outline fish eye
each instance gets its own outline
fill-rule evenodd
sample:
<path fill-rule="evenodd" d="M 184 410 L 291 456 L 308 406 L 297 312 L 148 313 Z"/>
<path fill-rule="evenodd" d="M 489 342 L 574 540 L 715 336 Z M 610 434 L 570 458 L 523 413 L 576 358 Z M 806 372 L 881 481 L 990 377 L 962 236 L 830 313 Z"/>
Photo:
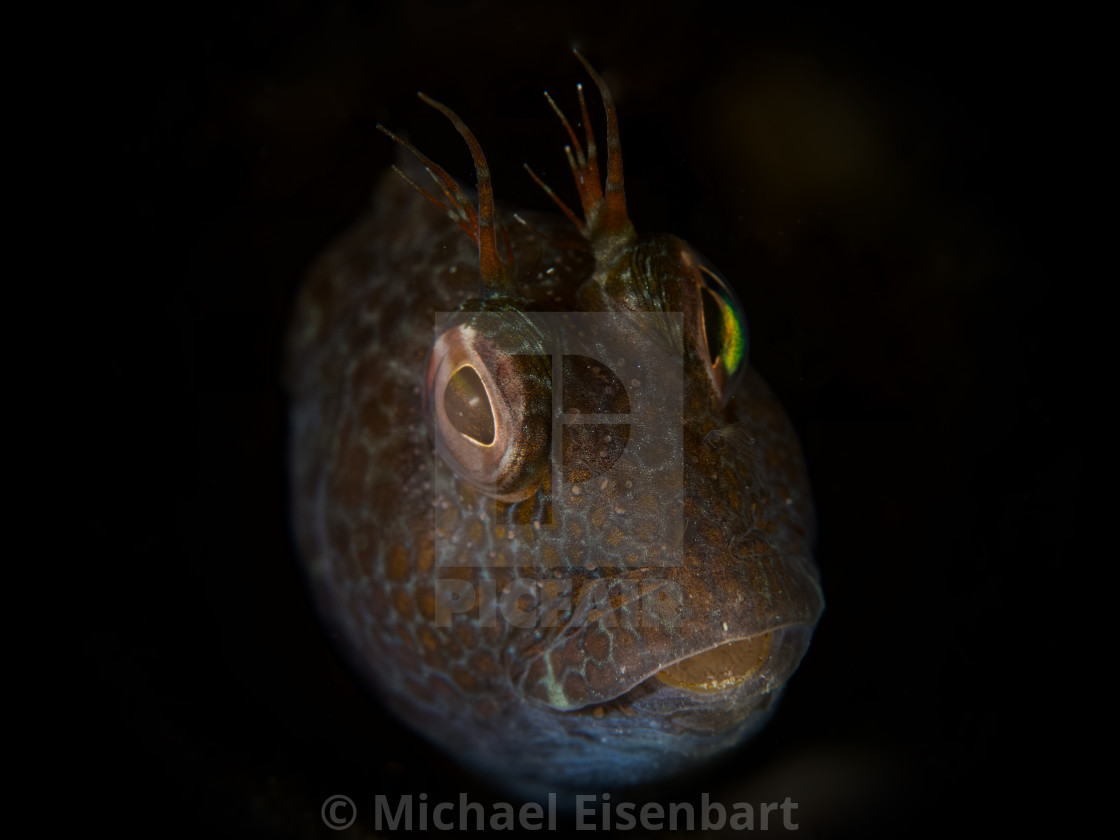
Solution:
<path fill-rule="evenodd" d="M 443 400 L 443 410 L 447 419 L 461 435 L 482 446 L 489 446 L 494 443 L 495 433 L 495 420 L 492 402 L 486 387 L 475 369 L 469 365 L 464 365 L 452 374 L 444 391 Z"/>
<path fill-rule="evenodd" d="M 526 351 L 537 349 L 530 323 L 518 313 L 496 313 L 463 313 L 436 338 L 429 355 L 425 385 L 425 411 L 434 445 L 441 459 L 462 479 L 501 502 L 514 503 L 534 495 L 547 467 L 551 436 L 551 357 Z"/>
<path fill-rule="evenodd" d="M 723 402 L 727 402 L 738 386 L 746 370 L 749 341 L 749 328 L 744 310 L 734 291 L 723 277 L 713 268 L 701 262 L 699 268 L 701 334 L 704 345 L 702 349 L 710 368 L 710 372 Z"/>

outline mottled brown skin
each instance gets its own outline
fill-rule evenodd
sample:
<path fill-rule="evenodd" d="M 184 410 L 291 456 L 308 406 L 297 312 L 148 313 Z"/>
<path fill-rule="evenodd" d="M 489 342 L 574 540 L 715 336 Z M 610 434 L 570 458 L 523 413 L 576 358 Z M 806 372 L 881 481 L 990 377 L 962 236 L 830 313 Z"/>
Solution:
<path fill-rule="evenodd" d="M 668 345 L 684 359 L 683 428 L 683 444 L 683 476 L 659 476 L 663 455 L 654 443 L 625 468 L 612 464 L 619 451 L 634 446 L 620 425 L 565 426 L 556 500 L 548 473 L 531 497 L 516 503 L 499 503 L 461 479 L 435 454 L 423 391 L 427 358 L 443 313 L 479 296 L 479 248 L 449 216 L 390 172 L 378 187 L 374 211 L 329 248 L 314 267 L 299 300 L 290 343 L 294 527 L 322 613 L 362 673 L 398 716 L 464 762 L 530 791 L 629 785 L 666 777 L 733 747 L 759 726 L 806 649 L 823 604 L 812 556 L 813 508 L 801 454 L 786 414 L 753 368 L 724 407 L 690 333 L 669 336 Z M 682 298 L 672 278 L 659 278 L 688 246 L 668 236 L 636 239 L 605 276 L 589 237 L 563 217 L 499 214 L 512 248 L 511 278 L 526 310 L 554 312 L 679 306 Z M 726 691 L 705 694 L 658 680 L 659 669 L 720 645 L 770 633 L 769 656 L 760 669 Z M 483 621 L 479 607 L 440 621 L 436 579 L 468 581 L 477 593 L 526 581 L 540 593 L 539 604 L 557 603 L 558 620 L 521 628 L 503 620 Z M 626 413 L 629 390 L 659 387 L 657 370 L 631 375 L 568 359 L 565 369 L 564 411 Z M 642 344 L 667 339 L 636 331 L 632 363 L 651 357 Z M 680 562 L 658 566 L 656 554 L 665 549 Z"/>

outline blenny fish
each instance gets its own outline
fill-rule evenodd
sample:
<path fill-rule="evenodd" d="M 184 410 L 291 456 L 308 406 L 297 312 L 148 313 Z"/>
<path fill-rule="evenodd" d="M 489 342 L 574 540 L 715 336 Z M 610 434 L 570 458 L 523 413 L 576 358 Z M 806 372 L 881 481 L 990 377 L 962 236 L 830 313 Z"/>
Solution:
<path fill-rule="evenodd" d="M 611 93 L 589 63 L 577 54 L 599 91 L 607 119 L 604 174 L 582 87 L 578 91 L 584 141 L 549 96 L 570 144 L 565 147 L 583 213 L 575 212 L 531 171 L 561 214 L 511 212 L 497 207 L 483 150 L 463 121 L 444 105 L 420 95 L 449 119 L 473 155 L 478 191 L 473 195 L 412 145 L 383 129 L 411 157 L 380 183 L 371 214 L 327 249 L 311 270 L 297 302 L 288 350 L 293 518 L 296 537 L 321 614 L 360 672 L 395 715 L 463 763 L 520 791 L 601 790 L 662 780 L 734 748 L 763 724 L 806 651 L 824 604 L 812 550 L 816 520 L 802 454 L 787 414 L 747 359 L 747 318 L 731 285 L 698 252 L 674 235 L 638 235 L 627 214 L 618 121 Z"/>

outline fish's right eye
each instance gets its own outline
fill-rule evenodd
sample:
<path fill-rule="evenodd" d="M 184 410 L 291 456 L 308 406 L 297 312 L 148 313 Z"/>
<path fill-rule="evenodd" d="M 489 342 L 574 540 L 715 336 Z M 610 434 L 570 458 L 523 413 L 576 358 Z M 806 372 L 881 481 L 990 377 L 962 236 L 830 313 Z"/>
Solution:
<path fill-rule="evenodd" d="M 458 313 L 434 343 L 429 355 L 425 385 L 426 414 L 435 447 L 442 460 L 462 479 L 499 501 L 515 503 L 534 495 L 547 469 L 551 450 L 551 415 L 552 405 L 551 356 L 543 353 L 538 334 L 530 318 L 519 311 Z"/>

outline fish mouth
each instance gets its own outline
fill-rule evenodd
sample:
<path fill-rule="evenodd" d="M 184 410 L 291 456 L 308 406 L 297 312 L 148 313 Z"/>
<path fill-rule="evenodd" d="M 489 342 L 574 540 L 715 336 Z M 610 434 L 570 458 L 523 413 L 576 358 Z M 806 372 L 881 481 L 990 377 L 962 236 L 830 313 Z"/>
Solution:
<path fill-rule="evenodd" d="M 737 707 L 748 705 L 761 695 L 777 694 L 803 658 L 822 607 L 815 581 L 782 578 L 774 604 L 761 596 L 741 597 L 705 610 L 691 609 L 683 587 L 647 586 L 623 604 L 604 598 L 594 601 L 597 612 L 586 609 L 524 655 L 510 659 L 510 678 L 524 697 L 559 712 L 579 711 L 607 703 L 657 705 L 672 708 L 725 705 Z M 640 609 L 622 609 L 640 598 Z M 657 598 L 662 589 L 671 593 L 669 598 Z M 626 595 L 638 587 L 627 587 L 620 594 Z"/>
<path fill-rule="evenodd" d="M 772 634 L 768 632 L 757 636 L 726 642 L 662 668 L 653 675 L 659 681 L 670 686 L 700 694 L 715 694 L 730 691 L 742 685 L 762 668 L 770 657 Z"/>

